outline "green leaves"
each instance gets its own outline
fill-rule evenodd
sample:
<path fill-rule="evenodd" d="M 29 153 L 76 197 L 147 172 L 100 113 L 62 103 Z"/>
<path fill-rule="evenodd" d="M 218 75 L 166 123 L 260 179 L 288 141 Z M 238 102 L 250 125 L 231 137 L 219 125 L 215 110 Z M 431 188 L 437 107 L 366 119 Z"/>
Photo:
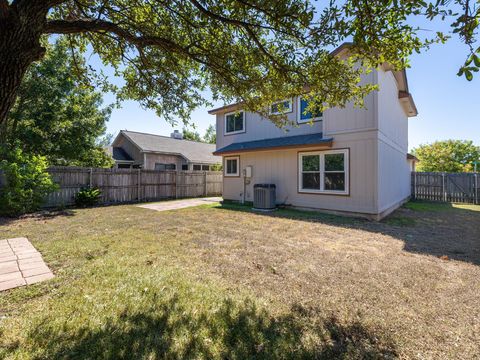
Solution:
<path fill-rule="evenodd" d="M 444 141 L 439 141 L 429 144 L 421 145 L 413 151 L 415 155 L 419 160 L 418 171 L 447 172 L 466 172 L 473 171 L 473 162 L 480 160 L 480 148 L 474 145 L 472 141 L 452 140 L 446 140 Z"/>
<path fill-rule="evenodd" d="M 112 165 L 112 160 L 97 143 L 97 138 L 104 134 L 111 110 L 111 106 L 102 108 L 102 94 L 89 86 L 86 82 L 93 78 L 88 70 L 80 53 L 74 52 L 76 58 L 72 58 L 72 52 L 67 48 L 69 43 L 65 39 L 52 45 L 47 44 L 48 52 L 46 57 L 40 62 L 32 66 L 23 81 L 19 90 L 17 101 L 9 116 L 11 126 L 7 130 L 7 136 L 11 142 L 20 141 L 24 152 L 46 156 L 50 165 L 74 165 L 100 167 Z"/>

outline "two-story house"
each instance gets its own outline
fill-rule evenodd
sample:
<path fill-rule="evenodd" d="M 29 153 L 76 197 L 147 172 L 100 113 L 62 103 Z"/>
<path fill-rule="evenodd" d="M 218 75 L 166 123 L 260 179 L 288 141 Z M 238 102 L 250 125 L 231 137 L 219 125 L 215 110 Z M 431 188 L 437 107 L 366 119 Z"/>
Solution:
<path fill-rule="evenodd" d="M 297 124 L 288 128 L 286 132 L 258 114 L 242 110 L 241 104 L 234 104 L 211 110 L 210 114 L 216 115 L 217 141 L 215 154 L 223 157 L 224 180 L 223 185 L 223 197 L 228 200 L 253 201 L 253 184 L 271 183 L 276 185 L 276 200 L 278 204 L 290 205 L 299 208 L 314 209 L 379 219 L 393 211 L 410 197 L 410 167 L 407 159 L 408 141 L 408 118 L 418 114 L 408 87 L 405 70 L 393 71 L 386 66 L 364 75 L 363 80 L 379 85 L 379 91 L 372 92 L 365 99 L 366 108 L 358 108 L 350 104 L 343 108 L 332 108 L 316 116 L 305 112 L 307 103 L 301 96 L 292 99 L 282 100 L 289 120 Z M 348 46 L 343 46 L 336 50 L 338 57 L 348 50 Z M 271 112 L 278 110 L 278 105 L 272 104 Z"/>

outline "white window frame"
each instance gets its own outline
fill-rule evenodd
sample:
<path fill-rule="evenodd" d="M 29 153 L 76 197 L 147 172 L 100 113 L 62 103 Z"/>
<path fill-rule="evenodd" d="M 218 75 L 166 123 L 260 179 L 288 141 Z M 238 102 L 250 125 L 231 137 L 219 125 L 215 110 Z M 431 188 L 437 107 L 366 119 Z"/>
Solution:
<path fill-rule="evenodd" d="M 231 135 L 241 133 L 245 133 L 246 131 L 246 126 L 245 128 L 246 123 L 245 118 L 245 112 L 242 110 L 237 110 L 239 111 L 235 111 L 227 113 L 224 114 L 224 135 Z M 242 114 L 242 130 L 227 132 L 227 116 L 237 114 L 239 113 Z"/>
<path fill-rule="evenodd" d="M 336 150 L 315 151 L 309 152 L 300 152 L 298 155 L 298 193 L 313 193 L 326 194 L 345 195 L 349 195 L 349 153 L 349 149 L 338 149 Z M 330 154 L 344 154 L 344 163 L 345 185 L 345 190 L 325 190 L 325 161 L 324 156 Z M 320 189 L 303 189 L 302 186 L 303 178 L 302 176 L 303 156 L 308 156 L 310 155 L 316 155 L 320 157 Z M 340 172 L 338 171 L 332 171 L 335 172 Z"/>
<path fill-rule="evenodd" d="M 301 109 L 301 102 L 302 96 L 298 96 L 297 101 L 297 123 L 299 124 L 303 124 L 313 122 L 323 121 L 323 114 L 322 112 L 322 116 L 318 117 L 311 118 L 305 119 L 301 119 L 302 114 Z"/>
<path fill-rule="evenodd" d="M 224 176 L 227 177 L 239 177 L 240 175 L 240 156 L 227 156 L 229 157 L 224 157 Z M 228 169 L 227 164 L 227 160 L 236 160 L 237 162 L 237 169 L 236 173 L 227 173 Z"/>
<path fill-rule="evenodd" d="M 293 112 L 293 99 L 291 98 L 287 99 L 286 99 L 279 101 L 273 102 L 269 107 L 269 115 L 279 115 Z M 277 105 L 275 104 L 285 103 L 283 102 L 288 102 L 289 105 L 285 112 L 272 112 L 272 106 Z"/>

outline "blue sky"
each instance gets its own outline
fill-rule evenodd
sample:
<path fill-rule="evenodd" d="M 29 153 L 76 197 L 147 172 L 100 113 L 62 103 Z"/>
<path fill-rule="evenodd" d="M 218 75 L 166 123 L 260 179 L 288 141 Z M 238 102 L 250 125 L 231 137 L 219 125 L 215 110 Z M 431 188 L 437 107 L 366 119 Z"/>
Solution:
<path fill-rule="evenodd" d="M 460 78 L 456 74 L 460 65 L 465 61 L 466 49 L 456 38 L 452 38 L 446 44 L 433 46 L 429 51 L 421 54 L 416 54 L 411 57 L 411 68 L 407 69 L 409 87 L 418 108 L 419 115 L 409 119 L 409 149 L 424 143 L 429 143 L 436 140 L 453 139 L 472 140 L 475 144 L 480 145 L 480 74 L 476 74 L 472 82 L 468 82 L 464 77 Z M 107 131 L 115 134 L 122 129 L 165 135 L 169 135 L 174 128 L 152 111 L 142 109 L 136 102 L 124 102 L 121 109 L 114 110 L 108 125 Z M 214 116 L 207 114 L 208 108 L 198 108 L 191 116 L 192 122 L 196 124 L 198 132 L 203 135 L 207 127 L 214 122 Z M 176 128 L 181 129 L 183 124 L 179 124 Z M 106 101 L 112 100 L 106 97 Z"/>

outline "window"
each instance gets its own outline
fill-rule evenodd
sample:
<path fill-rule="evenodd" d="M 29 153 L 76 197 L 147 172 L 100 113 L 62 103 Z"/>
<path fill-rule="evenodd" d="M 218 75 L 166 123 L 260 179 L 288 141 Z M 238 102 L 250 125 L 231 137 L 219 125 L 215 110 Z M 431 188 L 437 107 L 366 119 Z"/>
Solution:
<path fill-rule="evenodd" d="M 193 170 L 196 171 L 201 171 L 201 165 L 198 165 L 194 164 L 193 166 Z"/>
<path fill-rule="evenodd" d="M 300 123 L 307 123 L 313 121 L 321 121 L 322 119 L 323 114 L 320 112 L 316 114 L 314 116 L 309 112 L 305 112 L 309 102 L 305 99 L 300 96 L 299 98 L 298 96 L 298 106 L 297 104 L 298 112 L 298 118 L 297 122 Z"/>
<path fill-rule="evenodd" d="M 169 164 L 159 163 L 155 163 L 155 168 L 153 169 L 162 171 L 169 170 L 176 170 L 176 164 Z"/>
<path fill-rule="evenodd" d="M 288 100 L 284 100 L 277 102 L 273 103 L 270 107 L 269 112 L 270 115 L 277 115 L 282 114 L 289 113 L 293 111 L 292 103 L 292 99 L 286 99 Z"/>
<path fill-rule="evenodd" d="M 245 132 L 245 115 L 243 111 L 238 111 L 240 112 L 234 112 L 225 114 L 225 134 L 231 134 Z"/>
<path fill-rule="evenodd" d="M 239 176 L 239 158 L 238 156 L 236 157 L 226 157 L 225 160 L 225 165 L 224 167 L 225 171 L 224 175 L 227 176 Z"/>
<path fill-rule="evenodd" d="M 348 159 L 349 153 L 347 149 L 337 150 L 299 153 L 299 192 L 337 193 L 347 195 L 349 186 L 348 170 Z"/>
<path fill-rule="evenodd" d="M 202 171 L 209 171 L 210 169 L 209 165 L 202 165 Z"/>

